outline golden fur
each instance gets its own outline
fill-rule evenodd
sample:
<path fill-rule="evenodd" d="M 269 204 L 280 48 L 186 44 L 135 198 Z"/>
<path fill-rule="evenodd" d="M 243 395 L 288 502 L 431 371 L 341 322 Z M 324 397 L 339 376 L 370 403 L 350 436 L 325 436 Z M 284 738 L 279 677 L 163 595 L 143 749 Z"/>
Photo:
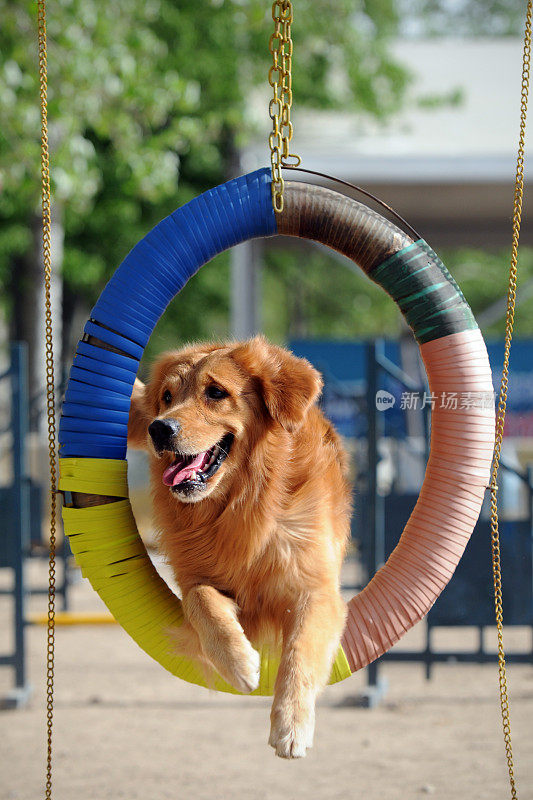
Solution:
<path fill-rule="evenodd" d="M 275 639 L 283 649 L 272 708 L 270 743 L 281 757 L 300 757 L 312 743 L 315 698 L 327 681 L 345 622 L 345 607 L 339 593 L 339 575 L 349 532 L 350 494 L 346 478 L 346 457 L 337 434 L 315 404 L 323 382 L 310 363 L 258 337 L 244 343 L 200 344 L 160 356 L 145 387 L 136 381 L 130 415 L 128 444 L 149 450 L 155 519 L 162 547 L 182 592 L 186 623 L 176 635 L 181 650 L 214 668 L 237 689 L 248 692 L 258 687 L 259 656 L 250 644 Z M 156 452 L 147 429 L 151 422 L 172 419 L 181 425 L 171 443 L 176 452 L 193 454 L 208 450 L 228 433 L 235 435 L 229 455 L 202 490 L 187 498 L 162 483 L 163 472 L 174 461 L 174 452 Z M 210 386 L 221 387 L 228 395 L 216 400 L 206 394 Z"/>

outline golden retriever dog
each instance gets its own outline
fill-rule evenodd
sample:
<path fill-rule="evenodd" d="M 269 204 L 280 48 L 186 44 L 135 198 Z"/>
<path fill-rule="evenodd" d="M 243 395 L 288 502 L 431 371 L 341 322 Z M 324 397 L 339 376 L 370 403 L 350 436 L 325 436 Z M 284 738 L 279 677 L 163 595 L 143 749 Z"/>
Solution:
<path fill-rule="evenodd" d="M 128 444 L 149 452 L 156 527 L 160 534 L 160 544 L 182 592 L 185 625 L 176 633 L 181 651 L 214 669 L 238 691 L 249 693 L 258 687 L 260 659 L 256 648 L 266 641 L 279 643 L 281 659 L 272 706 L 270 744 L 281 758 L 302 758 L 313 741 L 315 700 L 328 679 L 345 623 L 345 605 L 340 596 L 340 570 L 349 534 L 350 494 L 346 476 L 346 457 L 338 435 L 315 404 L 323 384 L 320 375 L 308 362 L 258 336 L 250 341 L 224 344 L 199 344 L 162 355 L 155 364 L 148 385 L 136 381 L 131 404 Z"/>

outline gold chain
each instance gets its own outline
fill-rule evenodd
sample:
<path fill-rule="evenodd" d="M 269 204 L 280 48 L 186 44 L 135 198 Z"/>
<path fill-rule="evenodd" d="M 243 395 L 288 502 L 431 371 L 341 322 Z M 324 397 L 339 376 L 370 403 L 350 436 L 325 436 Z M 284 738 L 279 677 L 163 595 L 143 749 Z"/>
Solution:
<path fill-rule="evenodd" d="M 282 175 L 282 166 L 299 166 L 301 162 L 300 157 L 290 152 L 290 144 L 293 134 L 293 126 L 290 118 L 292 102 L 292 61 L 293 45 L 291 37 L 291 25 L 293 21 L 292 3 L 288 0 L 275 0 L 272 6 L 272 16 L 274 23 L 274 31 L 269 40 L 269 49 L 273 58 L 273 63 L 269 70 L 268 79 L 274 93 L 269 105 L 269 114 L 273 124 L 272 130 L 269 136 L 269 143 L 271 154 L 272 184 L 272 200 L 275 212 L 282 212 L 284 207 L 283 198 L 284 183 Z"/>
<path fill-rule="evenodd" d="M 42 236 L 44 271 L 45 299 L 45 335 L 46 391 L 48 427 L 48 439 L 50 474 L 50 537 L 48 603 L 47 652 L 46 658 L 47 758 L 45 797 L 48 800 L 52 797 L 52 742 L 54 699 L 55 606 L 56 521 L 56 506 L 57 490 L 56 467 L 56 436 L 54 360 L 52 332 L 51 283 L 51 212 L 48 132 L 47 125 L 47 50 L 46 27 L 46 0 L 38 0 L 38 34 L 41 123 L 41 171 L 43 232 Z"/>
<path fill-rule="evenodd" d="M 497 497 L 497 479 L 501 455 L 507 400 L 510 350 L 513 331 L 516 296 L 518 249 L 523 198 L 525 135 L 530 76 L 532 0 L 528 0 L 525 29 L 522 72 L 520 130 L 515 182 L 513 215 L 512 248 L 508 290 L 505 335 L 505 351 L 496 422 L 495 444 L 490 486 L 491 500 L 491 533 L 494 591 L 498 646 L 499 684 L 502 723 L 511 792 L 511 799 L 516 800 L 517 792 L 514 769 L 511 735 L 510 715 L 503 636 L 503 618 L 501 568 Z"/>

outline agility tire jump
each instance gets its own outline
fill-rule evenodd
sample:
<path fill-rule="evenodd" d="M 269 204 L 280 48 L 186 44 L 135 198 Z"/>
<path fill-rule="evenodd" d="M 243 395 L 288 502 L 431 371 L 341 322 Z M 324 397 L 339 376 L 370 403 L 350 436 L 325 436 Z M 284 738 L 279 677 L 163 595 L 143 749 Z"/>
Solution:
<path fill-rule="evenodd" d="M 204 675 L 198 664 L 174 653 L 168 630 L 184 621 L 181 603 L 154 568 L 139 535 L 128 497 L 126 450 L 128 417 L 132 388 L 143 351 L 161 314 L 190 277 L 215 255 L 245 240 L 282 234 L 315 240 L 348 256 L 395 300 L 420 346 L 434 403 L 429 460 L 419 498 L 396 548 L 367 586 L 349 602 L 347 623 L 329 682 L 340 681 L 386 652 L 428 612 L 452 576 L 478 519 L 491 466 L 495 422 L 491 373 L 484 341 L 465 298 L 442 262 L 424 240 L 414 240 L 377 213 L 350 198 L 316 185 L 285 182 L 283 212 L 273 212 L 269 169 L 262 169 L 209 190 L 163 220 L 134 247 L 109 281 L 91 313 L 70 372 L 59 427 L 61 490 L 72 493 L 73 504 L 63 509 L 64 527 L 77 563 L 119 623 L 146 652 L 177 677 L 206 686 Z M 279 660 L 278 654 L 265 647 L 261 653 L 261 679 L 255 694 L 272 694 Z M 219 677 L 215 679 L 215 689 L 238 693 Z"/>

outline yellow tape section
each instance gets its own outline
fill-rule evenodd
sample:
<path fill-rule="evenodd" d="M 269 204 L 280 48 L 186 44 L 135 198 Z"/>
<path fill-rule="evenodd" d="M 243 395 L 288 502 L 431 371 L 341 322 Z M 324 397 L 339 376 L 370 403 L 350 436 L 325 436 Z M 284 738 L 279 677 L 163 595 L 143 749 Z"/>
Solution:
<path fill-rule="evenodd" d="M 346 656 L 342 647 L 339 647 L 336 658 L 333 664 L 331 677 L 329 683 L 330 685 L 334 683 L 339 682 L 349 677 L 352 673 Z"/>
<path fill-rule="evenodd" d="M 65 491 L 71 491 L 120 497 L 128 497 L 127 464 L 126 460 L 67 457 L 59 459 L 60 471 L 59 489 Z"/>
<path fill-rule="evenodd" d="M 129 500 L 124 499 L 110 504 L 86 508 L 63 508 L 64 527 L 77 563 L 118 622 L 143 650 L 174 675 L 192 683 L 227 692 L 239 694 L 218 675 L 207 681 L 202 667 L 194 661 L 175 654 L 169 630 L 184 623 L 181 602 L 157 572 L 139 535 Z M 127 493 L 127 463 L 121 461 L 93 459 L 70 458 L 61 460 L 61 488 L 73 491 L 84 491 L 76 487 L 89 485 L 88 493 L 121 495 L 117 490 Z M 279 664 L 279 653 L 266 645 L 261 648 L 261 669 L 260 684 L 254 695 L 272 695 Z M 340 648 L 333 666 L 330 684 L 342 680 L 351 674 L 345 654 Z M 107 487 L 95 490 L 94 485 Z"/>
<path fill-rule="evenodd" d="M 168 629 L 182 625 L 183 619 L 181 603 L 155 570 L 139 535 L 129 501 L 122 500 L 111 504 L 81 509 L 63 507 L 64 528 L 77 562 L 116 620 L 137 643 L 144 650 L 174 675 L 201 685 L 207 685 L 201 666 L 173 653 Z M 220 679 L 216 679 L 215 688 L 227 691 L 231 689 Z"/>

